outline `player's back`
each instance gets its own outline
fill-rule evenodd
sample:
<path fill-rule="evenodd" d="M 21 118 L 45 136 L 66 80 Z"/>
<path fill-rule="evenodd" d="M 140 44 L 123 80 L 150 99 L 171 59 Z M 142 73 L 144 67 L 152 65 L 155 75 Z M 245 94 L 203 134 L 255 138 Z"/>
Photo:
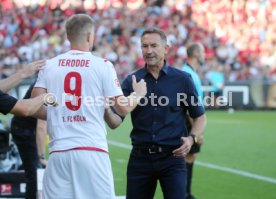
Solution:
<path fill-rule="evenodd" d="M 121 94 L 120 88 L 116 90 L 113 86 L 116 81 L 116 74 L 113 65 L 108 61 L 92 55 L 91 52 L 87 52 L 72 50 L 47 61 L 43 76 L 45 79 L 46 88 L 48 93 L 52 93 L 56 96 L 59 105 L 56 107 L 48 107 L 47 111 L 48 129 L 51 137 L 51 141 L 49 145 L 51 151 L 64 150 L 79 147 L 84 147 L 91 146 L 106 150 L 107 150 L 106 137 L 106 131 L 103 118 L 104 110 L 104 97 L 111 96 L 116 96 Z"/>

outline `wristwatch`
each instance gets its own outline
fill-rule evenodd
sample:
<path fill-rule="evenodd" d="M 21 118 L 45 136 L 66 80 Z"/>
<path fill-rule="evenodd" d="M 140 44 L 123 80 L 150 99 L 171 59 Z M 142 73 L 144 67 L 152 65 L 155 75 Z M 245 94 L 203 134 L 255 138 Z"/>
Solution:
<path fill-rule="evenodd" d="M 191 133 L 189 136 L 191 136 L 193 140 L 193 145 L 196 144 L 197 144 L 198 140 L 197 136 L 196 135 Z"/>

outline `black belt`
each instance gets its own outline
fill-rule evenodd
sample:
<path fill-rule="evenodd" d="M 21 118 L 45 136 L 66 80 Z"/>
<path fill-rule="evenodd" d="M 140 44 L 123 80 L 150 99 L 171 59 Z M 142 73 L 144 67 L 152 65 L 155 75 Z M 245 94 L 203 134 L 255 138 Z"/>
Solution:
<path fill-rule="evenodd" d="M 146 147 L 136 147 L 134 146 L 132 150 L 135 151 L 140 152 L 146 154 L 152 154 L 167 153 L 172 153 L 173 150 L 177 148 L 177 147 L 160 146 L 153 145 L 154 146 Z"/>

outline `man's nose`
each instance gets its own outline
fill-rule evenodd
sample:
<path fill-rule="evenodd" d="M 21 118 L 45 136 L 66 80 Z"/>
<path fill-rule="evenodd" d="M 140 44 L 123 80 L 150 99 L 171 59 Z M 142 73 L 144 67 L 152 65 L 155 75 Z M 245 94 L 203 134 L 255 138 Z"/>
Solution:
<path fill-rule="evenodd" d="M 146 51 L 147 54 L 151 54 L 152 52 L 152 48 L 150 47 L 148 47 Z"/>

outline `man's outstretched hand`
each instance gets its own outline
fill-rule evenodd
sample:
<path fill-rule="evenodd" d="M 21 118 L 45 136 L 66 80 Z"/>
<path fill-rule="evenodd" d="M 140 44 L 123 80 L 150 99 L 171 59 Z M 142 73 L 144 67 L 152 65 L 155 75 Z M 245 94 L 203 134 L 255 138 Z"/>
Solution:
<path fill-rule="evenodd" d="M 134 75 L 132 75 L 132 85 L 133 89 L 136 94 L 137 97 L 143 97 L 147 94 L 147 90 L 146 81 L 145 83 L 144 79 L 142 79 L 138 82 L 137 83 L 136 76 Z"/>

